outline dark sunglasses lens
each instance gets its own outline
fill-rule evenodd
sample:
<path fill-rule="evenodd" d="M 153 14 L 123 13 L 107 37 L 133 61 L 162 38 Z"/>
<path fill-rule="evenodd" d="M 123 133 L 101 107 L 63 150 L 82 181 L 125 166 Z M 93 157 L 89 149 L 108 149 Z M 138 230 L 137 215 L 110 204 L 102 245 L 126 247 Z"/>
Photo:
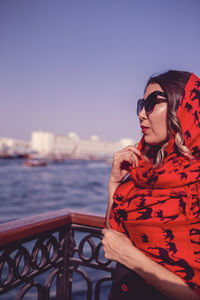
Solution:
<path fill-rule="evenodd" d="M 141 111 L 144 105 L 144 101 L 145 100 L 142 99 L 138 100 L 137 105 L 137 114 L 138 116 Z"/>
<path fill-rule="evenodd" d="M 152 112 L 154 108 L 156 103 L 157 95 L 150 95 L 145 101 L 145 111 L 148 113 Z"/>

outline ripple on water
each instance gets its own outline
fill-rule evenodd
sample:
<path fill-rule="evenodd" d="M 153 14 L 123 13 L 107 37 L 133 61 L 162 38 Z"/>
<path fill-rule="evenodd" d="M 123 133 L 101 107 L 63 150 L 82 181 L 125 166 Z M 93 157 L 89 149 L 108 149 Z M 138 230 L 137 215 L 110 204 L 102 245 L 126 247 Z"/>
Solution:
<path fill-rule="evenodd" d="M 72 210 L 104 215 L 106 210 L 107 200 L 108 195 L 107 186 L 110 170 L 110 166 L 103 162 L 71 162 L 60 164 L 51 164 L 45 167 L 35 168 L 24 166 L 22 160 L 0 160 L 0 175 L 1 179 L 0 186 L 1 193 L 0 196 L 0 203 L 1 207 L 0 214 L 0 222 L 3 222 L 32 215 L 64 208 L 68 208 Z"/>

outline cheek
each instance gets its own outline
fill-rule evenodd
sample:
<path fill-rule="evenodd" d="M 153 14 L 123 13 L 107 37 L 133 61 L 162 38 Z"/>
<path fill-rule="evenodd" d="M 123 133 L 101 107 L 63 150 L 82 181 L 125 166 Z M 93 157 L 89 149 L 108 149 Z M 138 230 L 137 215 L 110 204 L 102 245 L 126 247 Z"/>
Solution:
<path fill-rule="evenodd" d="M 167 128 L 167 122 L 168 118 L 167 117 L 167 112 L 166 110 L 162 110 L 160 111 L 155 113 L 150 120 L 152 126 L 152 130 L 156 136 L 157 135 L 163 137 L 164 139 L 167 138 L 167 133 L 168 129 Z"/>

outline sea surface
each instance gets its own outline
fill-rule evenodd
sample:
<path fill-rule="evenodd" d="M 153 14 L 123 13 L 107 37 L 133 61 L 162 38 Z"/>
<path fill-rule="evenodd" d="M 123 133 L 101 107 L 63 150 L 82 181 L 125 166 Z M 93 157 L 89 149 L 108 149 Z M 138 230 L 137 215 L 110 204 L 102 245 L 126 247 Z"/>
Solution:
<path fill-rule="evenodd" d="M 6 222 L 21 218 L 66 208 L 76 212 L 87 213 L 104 216 L 106 211 L 108 194 L 108 182 L 111 166 L 105 162 L 85 161 L 67 161 L 63 163 L 51 163 L 46 166 L 36 167 L 29 167 L 24 164 L 24 160 L 18 159 L 0 159 L 0 223 Z M 85 299 L 82 293 L 82 287 L 83 283 L 81 278 L 73 279 L 74 289 L 73 300 Z M 0 296 L 1 300 L 13 300 L 13 296 L 5 294 Z M 96 275 L 97 271 L 91 270 L 93 279 Z M 34 295 L 28 299 L 35 299 Z"/>
<path fill-rule="evenodd" d="M 20 159 L 0 159 L 0 223 L 9 221 L 33 215 L 66 208 L 79 212 L 95 214 L 105 216 L 108 194 L 108 182 L 111 166 L 105 162 L 101 161 L 67 161 L 63 163 L 51 163 L 46 166 L 36 167 L 31 167 L 24 165 L 24 161 Z"/>

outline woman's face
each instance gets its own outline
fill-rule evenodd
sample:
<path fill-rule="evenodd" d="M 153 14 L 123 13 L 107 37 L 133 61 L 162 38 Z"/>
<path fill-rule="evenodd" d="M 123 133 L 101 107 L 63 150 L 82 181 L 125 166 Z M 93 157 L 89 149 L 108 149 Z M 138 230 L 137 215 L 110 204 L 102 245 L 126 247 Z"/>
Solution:
<path fill-rule="evenodd" d="M 139 114 L 140 125 L 144 136 L 144 139 L 147 144 L 154 145 L 160 144 L 164 143 L 167 139 L 168 135 L 167 120 L 168 110 L 168 106 L 167 102 L 162 102 L 162 100 L 161 101 L 160 100 L 155 106 L 153 110 L 150 114 L 147 114 L 144 107 L 143 108 Z M 144 95 L 144 99 L 145 99 L 152 93 L 156 91 L 159 91 L 164 92 L 159 84 L 149 84 Z M 165 99 L 164 97 L 158 95 L 159 99 Z"/>

